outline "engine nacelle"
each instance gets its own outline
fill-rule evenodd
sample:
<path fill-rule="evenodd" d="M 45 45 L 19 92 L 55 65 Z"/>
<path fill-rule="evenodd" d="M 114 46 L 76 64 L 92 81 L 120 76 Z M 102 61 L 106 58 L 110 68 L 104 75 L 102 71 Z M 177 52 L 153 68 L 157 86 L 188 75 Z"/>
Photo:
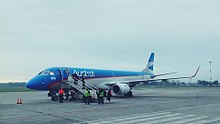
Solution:
<path fill-rule="evenodd" d="M 114 93 L 114 94 L 118 95 L 122 95 L 127 94 L 130 90 L 130 89 L 129 85 L 125 84 L 115 84 L 114 86 L 113 84 L 112 90 Z"/>

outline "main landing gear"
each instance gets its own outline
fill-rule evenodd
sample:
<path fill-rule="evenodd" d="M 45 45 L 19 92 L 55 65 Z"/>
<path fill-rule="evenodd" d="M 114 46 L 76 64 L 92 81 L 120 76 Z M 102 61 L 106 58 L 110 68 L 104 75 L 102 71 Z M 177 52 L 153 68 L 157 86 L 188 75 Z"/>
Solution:
<path fill-rule="evenodd" d="M 132 91 L 129 91 L 126 95 L 125 93 L 125 97 L 133 97 L 133 95 Z"/>

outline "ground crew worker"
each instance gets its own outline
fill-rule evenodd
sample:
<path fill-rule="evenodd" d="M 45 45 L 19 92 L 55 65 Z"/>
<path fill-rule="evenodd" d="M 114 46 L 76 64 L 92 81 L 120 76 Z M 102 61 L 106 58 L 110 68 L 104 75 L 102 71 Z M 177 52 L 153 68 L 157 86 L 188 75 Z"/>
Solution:
<path fill-rule="evenodd" d="M 63 103 L 63 95 L 64 91 L 62 87 L 61 88 L 59 91 L 59 102 L 62 103 Z"/>
<path fill-rule="evenodd" d="M 86 88 L 84 96 L 84 100 L 85 104 L 91 105 L 90 104 L 90 100 L 91 94 L 90 96 L 90 91 Z"/>
<path fill-rule="evenodd" d="M 99 91 L 97 95 L 98 95 L 98 104 L 102 104 L 100 103 L 104 104 L 104 100 L 105 92 L 103 89 L 99 89 Z"/>

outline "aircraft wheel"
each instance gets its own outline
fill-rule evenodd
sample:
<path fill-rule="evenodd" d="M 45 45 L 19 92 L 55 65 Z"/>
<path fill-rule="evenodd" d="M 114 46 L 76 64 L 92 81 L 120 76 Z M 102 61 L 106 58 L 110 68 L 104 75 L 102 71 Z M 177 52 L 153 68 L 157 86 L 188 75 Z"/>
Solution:
<path fill-rule="evenodd" d="M 132 91 L 129 91 L 127 95 L 128 97 L 132 97 L 133 95 Z"/>
<path fill-rule="evenodd" d="M 57 101 L 58 100 L 58 96 L 54 95 L 55 96 L 51 96 L 51 100 L 53 101 Z"/>
<path fill-rule="evenodd" d="M 49 91 L 48 93 L 48 97 L 51 97 L 51 93 Z"/>

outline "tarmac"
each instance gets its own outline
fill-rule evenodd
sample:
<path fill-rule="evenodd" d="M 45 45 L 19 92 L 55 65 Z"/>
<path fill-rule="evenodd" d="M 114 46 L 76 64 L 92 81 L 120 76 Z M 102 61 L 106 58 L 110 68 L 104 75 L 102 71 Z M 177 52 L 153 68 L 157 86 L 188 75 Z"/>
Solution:
<path fill-rule="evenodd" d="M 141 124 L 204 124 L 220 124 L 220 88 L 210 87 L 202 88 L 204 87 L 196 87 L 182 88 L 178 87 L 168 88 L 156 88 L 150 87 L 148 88 L 142 88 L 134 89 L 133 92 L 134 97 L 130 98 L 118 97 L 113 97 L 111 102 L 105 101 L 105 105 L 98 105 L 98 103 L 91 103 L 91 105 L 86 105 L 78 101 L 74 102 L 66 101 L 63 103 L 58 103 L 58 101 L 51 101 L 47 96 L 47 92 L 0 92 L 0 124 L 60 124 L 58 123 L 67 124 L 108 124 L 112 123 L 125 124 L 132 124 L 136 123 Z M 22 99 L 22 104 L 16 104 L 17 98 Z"/>

